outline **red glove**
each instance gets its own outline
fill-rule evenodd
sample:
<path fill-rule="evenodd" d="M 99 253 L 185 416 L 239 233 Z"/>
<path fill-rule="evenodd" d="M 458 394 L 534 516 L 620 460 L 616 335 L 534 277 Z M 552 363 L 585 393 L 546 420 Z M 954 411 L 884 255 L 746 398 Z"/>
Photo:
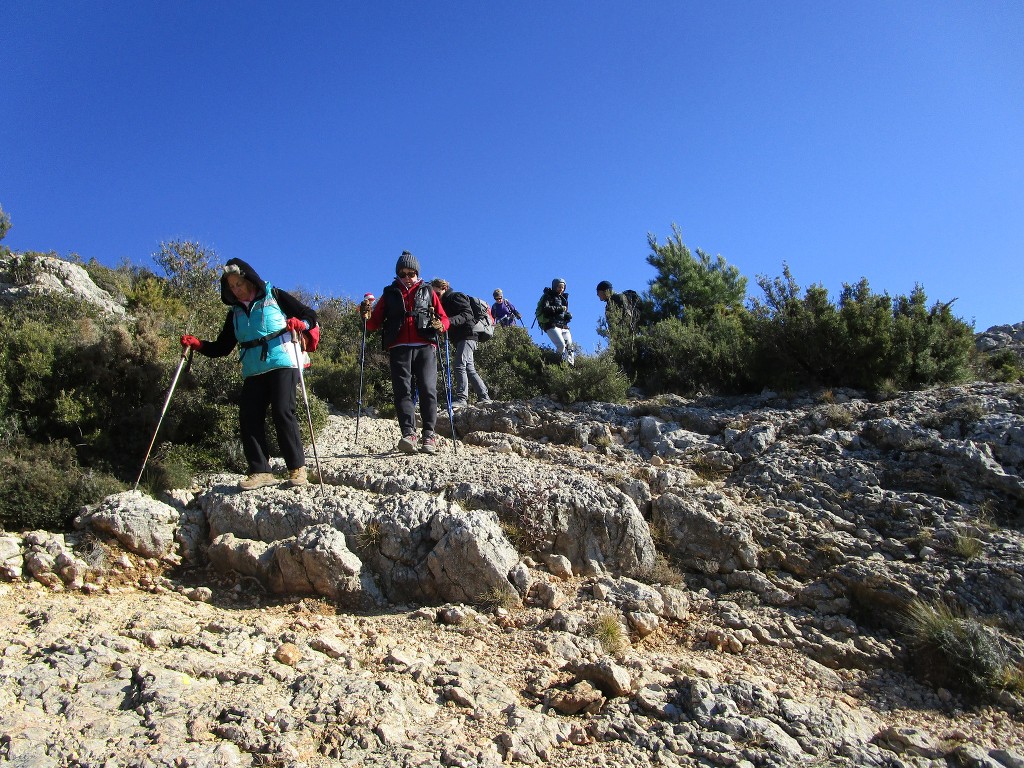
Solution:
<path fill-rule="evenodd" d="M 292 317 L 287 319 L 286 324 L 286 328 L 290 331 L 301 332 L 307 330 L 306 323 L 301 319 Z"/>
<path fill-rule="evenodd" d="M 197 350 L 201 349 L 203 342 L 196 337 L 189 335 L 183 335 L 181 338 L 181 345 L 185 348 L 191 348 Z"/>

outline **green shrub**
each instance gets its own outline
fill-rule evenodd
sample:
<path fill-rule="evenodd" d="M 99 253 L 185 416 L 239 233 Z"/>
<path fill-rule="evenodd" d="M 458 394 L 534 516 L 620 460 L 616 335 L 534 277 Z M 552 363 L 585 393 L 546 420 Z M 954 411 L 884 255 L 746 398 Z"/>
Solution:
<path fill-rule="evenodd" d="M 591 401 L 614 403 L 625 402 L 629 381 L 615 362 L 611 354 L 606 352 L 595 356 L 577 355 L 574 366 L 557 364 L 544 367 L 544 377 L 548 393 L 557 400 L 566 404 Z"/>
<path fill-rule="evenodd" d="M 7 281 L 16 286 L 26 286 L 32 284 L 43 272 L 42 256 L 47 255 L 55 256 L 55 254 L 43 254 L 36 252 L 27 252 L 13 255 L 9 263 L 6 274 Z"/>
<path fill-rule="evenodd" d="M 735 266 L 731 265 L 720 255 L 714 257 L 698 248 L 695 256 L 683 242 L 679 225 L 672 224 L 672 234 L 663 245 L 659 245 L 655 236 L 650 232 L 647 239 L 650 252 L 646 261 L 659 273 L 650 283 L 649 294 L 654 303 L 654 319 L 685 318 L 702 325 L 724 309 L 727 313 L 740 311 L 745 296 L 747 280 Z"/>
<path fill-rule="evenodd" d="M 339 350 L 332 359 L 315 353 L 312 366 L 307 372 L 307 385 L 315 394 L 341 411 L 355 412 L 358 406 L 360 377 L 358 354 L 349 351 Z M 390 370 L 387 354 L 377 349 L 367 349 L 363 368 L 362 399 L 363 410 L 371 406 L 384 413 L 393 411 L 393 397 L 390 379 Z"/>
<path fill-rule="evenodd" d="M 698 324 L 691 320 L 667 319 L 660 322 L 636 339 L 636 359 L 632 364 L 638 384 L 648 393 L 667 393 L 687 394 L 701 391 L 737 393 L 748 391 L 755 385 L 750 378 L 751 358 L 753 351 L 752 340 L 745 329 L 745 313 L 714 314 L 706 323 Z"/>
<path fill-rule="evenodd" d="M 838 371 L 844 364 L 844 352 L 849 346 L 838 309 L 829 301 L 826 289 L 819 285 L 809 287 L 801 299 L 800 289 L 786 266 L 782 277 L 771 280 L 760 275 L 757 282 L 766 295 L 765 303 L 752 301 L 753 331 L 756 341 L 755 379 L 775 389 L 784 390 L 797 390 L 821 386 L 841 385 L 843 381 Z"/>
<path fill-rule="evenodd" d="M 127 263 L 113 269 L 101 264 L 93 258 L 86 262 L 76 260 L 86 271 L 90 278 L 96 286 L 106 291 L 116 300 L 123 304 L 125 300 L 127 291 L 131 284 L 135 268 Z"/>
<path fill-rule="evenodd" d="M 37 444 L 19 438 L 0 454 L 0 525 L 6 530 L 30 530 L 34 529 L 63 530 L 83 505 L 94 503 L 106 496 L 125 489 L 118 481 L 104 473 L 86 470 L 79 466 L 72 446 L 66 441 Z"/>
<path fill-rule="evenodd" d="M 876 391 L 884 389 L 911 389 L 961 381 L 968 375 L 973 346 L 973 332 L 970 326 L 952 315 L 949 303 L 926 307 L 927 299 L 922 288 L 916 285 L 910 296 L 873 295 L 865 279 L 854 286 L 844 285 L 838 306 L 831 304 L 826 290 L 820 285 L 811 286 L 802 295 L 787 265 L 781 278 L 759 277 L 758 283 L 766 295 L 765 301 L 752 301 L 753 334 L 757 345 L 755 381 L 777 389 L 800 389 L 821 386 L 844 386 Z"/>
<path fill-rule="evenodd" d="M 527 330 L 518 326 L 498 327 L 492 340 L 477 345 L 475 364 L 478 371 L 486 383 L 491 397 L 498 400 L 530 399 L 543 393 L 546 389 L 544 374 L 544 351 L 533 343 Z"/>
<path fill-rule="evenodd" d="M 991 381 L 1010 382 L 1024 381 L 1024 361 L 1019 353 L 1009 349 L 1002 349 L 983 358 L 983 375 Z"/>
<path fill-rule="evenodd" d="M 372 407 L 383 413 L 393 413 L 393 401 L 388 354 L 382 349 L 379 332 L 366 333 L 364 348 L 362 325 L 356 303 L 348 299 L 325 298 L 304 295 L 301 291 L 296 291 L 295 296 L 316 309 L 321 330 L 320 344 L 312 357 L 312 366 L 307 373 L 307 385 L 318 396 L 339 410 L 355 412 L 359 404 L 360 356 L 364 354 L 362 376 L 362 409 Z"/>

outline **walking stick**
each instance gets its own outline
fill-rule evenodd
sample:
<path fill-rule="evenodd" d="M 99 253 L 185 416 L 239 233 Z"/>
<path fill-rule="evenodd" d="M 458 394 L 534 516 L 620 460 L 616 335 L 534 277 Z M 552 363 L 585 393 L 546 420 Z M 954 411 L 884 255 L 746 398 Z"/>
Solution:
<path fill-rule="evenodd" d="M 354 444 L 358 444 L 359 430 L 362 406 L 363 389 L 364 379 L 365 351 L 366 335 L 367 329 L 365 316 L 361 311 L 362 321 L 362 334 L 360 356 L 360 364 L 359 387 L 357 405 L 357 415 Z M 364 297 L 364 301 L 368 298 L 372 300 L 374 295 L 367 293 Z"/>
<path fill-rule="evenodd" d="M 457 443 L 458 439 L 454 425 L 454 420 L 451 387 L 451 367 L 449 353 L 448 336 L 445 332 L 445 358 L 447 365 L 442 365 L 442 373 L 445 386 L 446 398 L 452 436 L 453 450 L 457 455 Z M 440 362 L 440 350 L 438 347 L 438 357 Z"/>
<path fill-rule="evenodd" d="M 301 343 L 299 333 L 293 329 L 292 334 L 293 346 L 302 392 L 307 414 L 307 418 L 316 465 L 321 488 L 321 495 L 326 497 L 326 492 L 320 463 L 317 450 L 311 414 L 304 377 Z"/>
<path fill-rule="evenodd" d="M 182 350 L 182 355 L 176 371 L 174 375 L 155 429 L 153 435 L 146 452 L 145 457 L 134 485 L 133 490 L 137 490 L 151 451 L 155 442 L 156 437 L 167 410 L 178 379 L 182 370 L 186 363 L 186 359 L 190 363 L 193 352 L 193 348 L 189 347 Z"/>

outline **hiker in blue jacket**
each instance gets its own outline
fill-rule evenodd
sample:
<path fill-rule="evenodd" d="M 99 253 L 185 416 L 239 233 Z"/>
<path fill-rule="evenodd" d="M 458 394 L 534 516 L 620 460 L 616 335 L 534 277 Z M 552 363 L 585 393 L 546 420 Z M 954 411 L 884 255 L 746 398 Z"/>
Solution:
<path fill-rule="evenodd" d="M 521 320 L 521 314 L 511 302 L 504 298 L 502 289 L 498 288 L 493 291 L 494 302 L 491 307 L 492 315 L 497 326 L 514 326 L 517 319 Z"/>
<path fill-rule="evenodd" d="M 471 383 L 478 395 L 478 403 L 489 403 L 490 399 L 487 387 L 475 368 L 475 352 L 479 338 L 473 329 L 476 319 L 469 298 L 466 294 L 452 290 L 447 280 L 436 278 L 431 281 L 431 285 L 440 299 L 450 324 L 448 336 L 455 346 L 455 358 L 452 366 L 454 395 L 452 405 L 456 408 L 468 406 L 469 386 Z"/>
<path fill-rule="evenodd" d="M 253 268 L 242 260 L 233 258 L 226 263 L 221 279 L 221 299 L 229 308 L 220 333 L 216 340 L 202 340 L 190 335 L 181 336 L 181 344 L 209 357 L 225 357 L 239 345 L 243 379 L 239 416 L 242 447 L 249 467 L 248 476 L 239 482 L 240 490 L 249 490 L 279 483 L 271 471 L 265 423 L 266 411 L 270 408 L 278 439 L 289 473 L 288 486 L 299 486 L 307 483 L 304 452 L 296 411 L 296 389 L 298 378 L 291 333 L 314 329 L 318 323 L 316 313 L 290 294 L 262 280 Z"/>

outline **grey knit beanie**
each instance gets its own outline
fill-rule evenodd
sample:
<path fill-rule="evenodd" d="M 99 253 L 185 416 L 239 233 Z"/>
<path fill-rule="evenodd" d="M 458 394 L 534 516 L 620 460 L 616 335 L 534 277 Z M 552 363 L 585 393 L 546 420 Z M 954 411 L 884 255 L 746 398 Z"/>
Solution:
<path fill-rule="evenodd" d="M 403 270 L 414 270 L 418 276 L 420 273 L 420 264 L 414 255 L 407 251 L 403 251 L 396 264 L 396 274 Z"/>

